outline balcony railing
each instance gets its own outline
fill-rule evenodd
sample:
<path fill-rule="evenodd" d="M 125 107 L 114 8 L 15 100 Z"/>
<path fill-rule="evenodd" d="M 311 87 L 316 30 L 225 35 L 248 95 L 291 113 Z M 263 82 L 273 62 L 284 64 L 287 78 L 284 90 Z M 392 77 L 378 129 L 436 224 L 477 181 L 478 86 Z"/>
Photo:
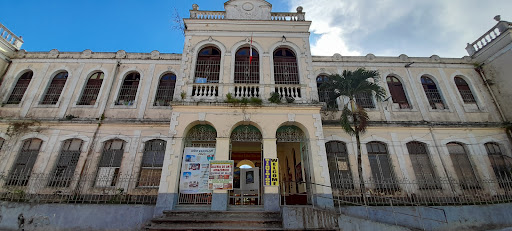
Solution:
<path fill-rule="evenodd" d="M 301 91 L 301 87 L 297 85 L 282 85 L 280 84 L 275 86 L 275 92 L 279 93 L 281 96 L 286 98 L 289 97 L 294 99 L 294 102 L 299 101 L 303 99 L 303 96 Z"/>
<path fill-rule="evenodd" d="M 260 89 L 260 85 L 254 84 L 248 85 L 250 84 L 235 84 L 234 88 L 234 92 L 232 93 L 234 97 L 244 97 L 249 98 L 254 97 L 258 98 L 261 96 Z"/>
<path fill-rule="evenodd" d="M 218 20 L 222 20 L 227 19 L 226 16 L 226 12 L 224 11 L 201 11 L 193 9 L 194 10 L 190 10 L 190 18 L 193 19 L 197 19 Z M 276 21 L 305 21 L 305 13 L 301 11 L 297 12 L 272 12 L 270 18 L 267 20 Z"/>
<path fill-rule="evenodd" d="M 0 35 L 1 39 L 6 41 L 7 43 L 11 45 L 17 50 L 19 50 L 21 47 L 23 43 L 23 42 L 22 38 L 17 36 L 8 29 L 2 24 L 0 22 Z"/>
<path fill-rule="evenodd" d="M 204 99 L 208 100 L 212 100 L 216 99 L 219 95 L 219 84 L 214 84 L 216 83 L 210 84 L 205 83 L 203 84 L 193 84 L 192 88 L 192 92 L 191 95 L 193 99 L 197 99 L 200 100 Z"/>
<path fill-rule="evenodd" d="M 466 49 L 469 55 L 471 56 L 485 47 L 498 37 L 504 32 L 509 29 L 512 29 L 512 23 L 504 21 L 499 21 L 493 28 L 488 31 L 474 42 L 470 44 L 468 42 Z"/>

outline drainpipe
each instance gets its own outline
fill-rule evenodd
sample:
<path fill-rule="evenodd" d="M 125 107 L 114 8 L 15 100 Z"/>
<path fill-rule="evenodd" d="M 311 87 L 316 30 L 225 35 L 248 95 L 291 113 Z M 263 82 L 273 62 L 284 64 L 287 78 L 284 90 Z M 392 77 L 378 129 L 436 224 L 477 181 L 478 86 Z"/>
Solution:
<path fill-rule="evenodd" d="M 81 179 L 84 173 L 87 173 L 88 168 L 87 163 L 94 150 L 97 136 L 99 130 L 101 126 L 102 122 L 104 118 L 104 113 L 108 104 L 108 101 L 110 97 L 118 72 L 119 68 L 121 64 L 119 60 L 118 60 L 115 67 L 113 74 L 113 78 L 112 83 L 108 91 L 106 100 L 108 100 L 105 104 L 101 109 L 100 117 L 98 119 L 98 125 L 96 128 L 92 138 L 91 141 L 90 147 L 87 153 L 85 161 L 84 166 L 81 171 L 78 181 L 79 185 L 81 183 Z"/>
<path fill-rule="evenodd" d="M 485 64 L 483 64 L 476 68 L 475 69 L 479 74 L 488 90 L 492 98 L 495 105 L 496 106 L 501 117 L 503 122 L 508 122 L 508 121 L 504 113 L 503 112 L 501 107 L 495 96 L 495 95 L 489 85 L 488 80 L 485 76 L 484 72 L 483 71 L 483 65 Z M 505 128 L 505 132 L 510 143 L 512 144 L 512 131 L 508 130 L 510 129 Z"/>

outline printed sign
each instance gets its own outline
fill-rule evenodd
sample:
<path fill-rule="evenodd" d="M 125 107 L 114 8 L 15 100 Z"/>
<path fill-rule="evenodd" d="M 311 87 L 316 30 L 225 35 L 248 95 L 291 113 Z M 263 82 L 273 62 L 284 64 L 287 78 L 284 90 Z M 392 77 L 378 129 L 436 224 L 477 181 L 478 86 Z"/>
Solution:
<path fill-rule="evenodd" d="M 208 188 L 208 176 L 209 164 L 210 160 L 214 160 L 215 154 L 215 148 L 203 148 L 187 147 L 184 151 L 183 159 L 182 164 L 182 174 L 180 178 L 180 193 L 185 194 L 191 194 L 210 193 L 210 190 Z"/>
<path fill-rule="evenodd" d="M 208 186 L 209 190 L 233 190 L 233 172 L 234 160 L 219 161 L 221 160 L 211 160 L 210 163 L 210 169 L 209 173 Z"/>
<path fill-rule="evenodd" d="M 279 173 L 278 171 L 279 167 L 278 163 L 278 159 L 273 159 L 265 158 L 264 161 L 264 186 L 279 186 Z"/>

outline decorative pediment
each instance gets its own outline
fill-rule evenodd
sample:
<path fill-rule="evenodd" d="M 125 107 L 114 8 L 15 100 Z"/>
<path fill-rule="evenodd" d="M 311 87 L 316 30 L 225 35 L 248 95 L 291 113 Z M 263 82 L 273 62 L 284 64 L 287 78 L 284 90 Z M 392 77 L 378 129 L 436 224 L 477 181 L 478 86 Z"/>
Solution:
<path fill-rule="evenodd" d="M 224 4 L 226 13 L 226 19 L 251 20 L 271 20 L 271 15 L 272 5 L 266 1 L 262 0 L 230 0 Z"/>

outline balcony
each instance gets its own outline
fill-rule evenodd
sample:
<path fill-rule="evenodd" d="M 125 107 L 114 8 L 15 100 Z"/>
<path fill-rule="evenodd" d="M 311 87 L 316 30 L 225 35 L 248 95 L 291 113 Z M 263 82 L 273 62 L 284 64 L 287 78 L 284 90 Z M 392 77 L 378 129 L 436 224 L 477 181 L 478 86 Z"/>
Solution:
<path fill-rule="evenodd" d="M 23 42 L 22 38 L 17 36 L 8 29 L 2 24 L 0 22 L 0 47 L 4 47 L 13 52 L 19 50 L 23 44 Z"/>

